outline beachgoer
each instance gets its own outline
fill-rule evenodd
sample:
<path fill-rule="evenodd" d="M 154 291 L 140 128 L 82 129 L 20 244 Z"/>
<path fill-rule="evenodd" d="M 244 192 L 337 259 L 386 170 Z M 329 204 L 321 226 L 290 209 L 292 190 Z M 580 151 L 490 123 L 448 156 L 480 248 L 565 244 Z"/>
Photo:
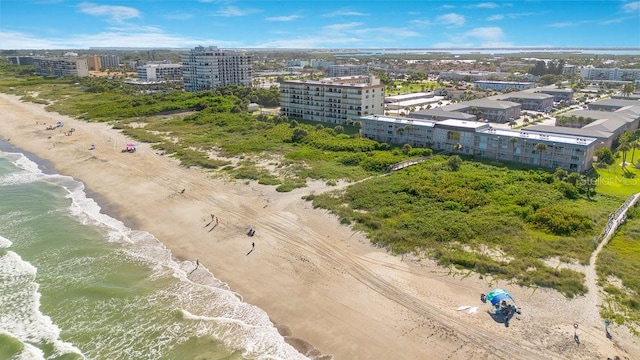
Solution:
<path fill-rule="evenodd" d="M 183 188 L 180 193 L 183 194 L 186 190 L 187 189 Z"/>
<path fill-rule="evenodd" d="M 256 243 L 252 242 L 252 249 L 255 248 L 255 244 Z"/>

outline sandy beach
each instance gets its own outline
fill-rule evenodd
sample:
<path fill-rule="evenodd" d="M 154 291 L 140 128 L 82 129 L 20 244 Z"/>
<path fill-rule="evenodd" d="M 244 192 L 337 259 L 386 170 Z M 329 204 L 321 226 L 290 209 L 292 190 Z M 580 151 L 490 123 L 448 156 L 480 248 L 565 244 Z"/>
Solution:
<path fill-rule="evenodd" d="M 181 168 L 176 160 L 158 153 L 147 144 L 139 143 L 135 153 L 120 152 L 132 141 L 106 124 L 88 123 L 45 111 L 42 105 L 21 102 L 18 97 L 0 93 L 0 138 L 51 163 L 59 173 L 71 176 L 85 184 L 88 192 L 107 213 L 123 221 L 127 226 L 152 233 L 180 260 L 198 261 L 249 303 L 264 309 L 291 344 L 310 357 L 345 360 L 370 359 L 601 359 L 618 356 L 622 359 L 640 359 L 640 339 L 632 336 L 625 327 L 611 326 L 612 340 L 606 339 L 604 326 L 589 296 L 569 300 L 553 290 L 522 288 L 509 283 L 482 279 L 476 274 L 457 274 L 425 260 L 395 256 L 371 245 L 364 235 L 340 224 L 337 218 L 323 210 L 314 209 L 302 196 L 334 189 L 320 182 L 310 182 L 308 187 L 285 193 L 277 193 L 274 187 L 239 181 L 234 182 L 212 177 L 202 170 Z M 504 287 L 514 296 L 523 312 L 507 326 L 494 320 L 487 312 L 491 306 L 480 302 L 480 293 L 485 293 L 495 287 Z M 61 120 L 65 126 L 52 131 L 45 128 Z M 478 307 L 478 312 L 458 311 L 460 306 Z M 212 230 L 205 226 L 213 217 L 219 224 Z M 249 229 L 256 229 L 253 237 L 246 236 Z M 71 128 L 76 129 L 70 137 L 64 133 Z M 580 343 L 576 343 L 574 335 L 579 335 Z"/>

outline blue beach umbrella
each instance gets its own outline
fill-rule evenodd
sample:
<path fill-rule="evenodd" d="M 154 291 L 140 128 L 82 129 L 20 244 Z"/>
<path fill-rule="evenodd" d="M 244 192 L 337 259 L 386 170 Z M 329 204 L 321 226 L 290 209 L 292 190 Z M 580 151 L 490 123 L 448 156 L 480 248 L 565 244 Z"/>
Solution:
<path fill-rule="evenodd" d="M 506 290 L 502 289 L 495 289 L 491 291 L 486 295 L 486 300 L 490 302 L 494 306 L 499 303 L 503 300 L 505 299 L 509 299 L 515 303 L 515 301 L 513 298 Z"/>

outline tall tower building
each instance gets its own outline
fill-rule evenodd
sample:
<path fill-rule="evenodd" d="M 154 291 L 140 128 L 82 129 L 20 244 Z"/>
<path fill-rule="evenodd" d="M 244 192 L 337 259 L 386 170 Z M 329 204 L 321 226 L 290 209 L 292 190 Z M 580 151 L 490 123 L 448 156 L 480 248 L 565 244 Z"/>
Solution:
<path fill-rule="evenodd" d="M 252 60 L 251 56 L 241 52 L 229 50 L 222 50 L 213 46 L 207 47 L 197 46 L 181 57 L 185 91 L 191 91 L 210 90 L 220 86 L 233 85 L 250 86 L 252 78 Z"/>

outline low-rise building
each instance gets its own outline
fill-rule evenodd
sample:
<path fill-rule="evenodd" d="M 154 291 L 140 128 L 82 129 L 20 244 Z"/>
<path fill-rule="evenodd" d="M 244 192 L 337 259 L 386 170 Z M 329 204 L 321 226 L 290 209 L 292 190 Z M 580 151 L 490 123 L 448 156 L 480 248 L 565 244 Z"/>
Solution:
<path fill-rule="evenodd" d="M 640 101 L 636 100 L 616 99 L 604 99 L 596 102 L 589 103 L 587 107 L 591 110 L 610 111 L 615 111 L 628 106 L 640 106 Z"/>
<path fill-rule="evenodd" d="M 348 77 L 346 78 L 336 78 L 317 80 L 295 80 L 285 81 L 280 84 L 280 114 L 292 119 L 300 119 L 339 124 L 345 124 L 358 119 L 362 116 L 373 114 L 384 114 L 384 87 L 376 77 Z"/>
<path fill-rule="evenodd" d="M 142 82 L 151 81 L 182 81 L 182 64 L 147 64 L 145 65 L 137 67 L 137 79 Z"/>
<path fill-rule="evenodd" d="M 478 119 L 475 115 L 462 112 L 450 111 L 443 110 L 442 108 L 433 108 L 431 109 L 420 110 L 415 112 L 411 112 L 407 117 L 417 119 L 439 121 L 447 119 L 452 119 L 468 121 L 475 121 Z"/>
<path fill-rule="evenodd" d="M 521 110 L 521 104 L 515 102 L 485 99 L 478 99 L 449 105 L 441 107 L 443 110 L 447 111 L 462 112 L 475 115 L 479 119 L 484 119 L 492 122 L 505 123 L 515 119 L 519 118 Z"/>
<path fill-rule="evenodd" d="M 535 93 L 522 91 L 510 93 L 501 95 L 497 95 L 490 97 L 491 99 L 515 102 L 521 104 L 521 109 L 535 111 L 547 111 L 553 107 L 554 100 L 554 96 L 552 95 L 541 93 Z"/>
<path fill-rule="evenodd" d="M 491 124 L 449 119 L 438 122 L 430 120 L 426 120 L 392 117 L 381 115 L 372 115 L 361 118 L 361 136 L 378 141 L 401 145 L 408 144 L 418 147 L 432 147 L 436 150 L 444 150 L 454 153 L 458 153 L 551 168 L 561 168 L 571 171 L 582 172 L 591 168 L 594 152 L 598 143 L 597 138 L 538 131 L 524 131 L 491 127 Z"/>
<path fill-rule="evenodd" d="M 385 97 L 385 108 L 391 110 L 396 110 L 403 109 L 409 107 L 413 107 L 427 105 L 436 103 L 444 98 L 441 96 L 436 97 L 433 92 L 419 92 L 413 93 L 400 95 L 388 96 Z"/>
<path fill-rule="evenodd" d="M 533 92 L 537 92 L 546 94 L 553 95 L 554 99 L 553 100 L 554 102 L 565 101 L 572 101 L 574 92 L 572 89 L 566 89 L 552 88 L 544 87 L 542 88 L 535 88 Z"/>
<path fill-rule="evenodd" d="M 81 77 L 85 77 L 89 75 L 89 70 L 86 58 L 68 57 L 70 58 L 56 58 L 34 57 L 33 62 L 35 66 L 35 71 L 36 75 L 44 76 L 61 77 L 74 76 Z"/>
<path fill-rule="evenodd" d="M 524 82 L 502 81 L 496 81 L 480 80 L 474 82 L 475 86 L 480 89 L 489 90 L 502 91 L 512 89 L 522 90 L 526 89 L 530 89 L 535 87 L 535 83 L 531 82 Z"/>

